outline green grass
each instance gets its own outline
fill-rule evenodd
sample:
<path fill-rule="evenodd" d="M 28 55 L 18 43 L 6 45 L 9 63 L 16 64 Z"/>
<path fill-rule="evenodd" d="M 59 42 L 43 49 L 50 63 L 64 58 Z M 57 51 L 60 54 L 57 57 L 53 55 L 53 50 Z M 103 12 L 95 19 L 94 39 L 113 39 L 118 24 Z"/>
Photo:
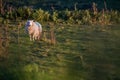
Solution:
<path fill-rule="evenodd" d="M 47 42 L 43 40 L 34 42 L 29 41 L 29 39 L 28 35 L 24 33 L 24 30 L 23 25 L 20 29 L 19 36 L 19 43 L 17 37 L 15 37 L 15 35 L 17 36 L 17 27 L 15 28 L 14 26 L 14 31 L 11 27 L 9 30 L 9 38 L 10 36 L 9 47 L 6 49 L 8 50 L 7 57 L 4 58 L 3 61 L 0 61 L 0 80 L 119 80 L 120 78 L 120 62 L 119 64 L 120 58 L 120 41 L 119 43 L 120 39 L 119 33 L 120 35 L 120 29 L 119 25 L 113 25 L 105 26 L 95 25 L 91 26 L 85 25 L 70 25 L 64 24 L 58 25 L 56 24 L 54 25 L 55 29 L 56 41 L 57 41 L 55 45 L 52 45 Z M 42 29 L 47 30 L 46 26 L 44 24 Z"/>

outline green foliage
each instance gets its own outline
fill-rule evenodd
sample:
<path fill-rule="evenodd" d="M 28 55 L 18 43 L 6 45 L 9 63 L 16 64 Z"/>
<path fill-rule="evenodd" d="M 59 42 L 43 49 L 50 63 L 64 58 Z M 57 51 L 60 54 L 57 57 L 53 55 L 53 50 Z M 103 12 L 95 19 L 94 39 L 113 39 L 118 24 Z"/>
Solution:
<path fill-rule="evenodd" d="M 24 8 L 20 8 L 14 9 L 11 11 L 7 10 L 9 11 L 5 12 L 6 13 L 1 16 L 6 19 L 10 19 L 15 20 L 16 19 L 20 19 L 25 20 L 23 19 L 28 19 L 32 18 L 32 16 L 33 10 L 30 8 L 26 8 L 28 7 Z"/>
<path fill-rule="evenodd" d="M 49 21 L 50 19 L 50 14 L 48 12 L 41 9 L 37 10 L 32 14 L 33 19 L 41 22 L 45 21 Z"/>
<path fill-rule="evenodd" d="M 31 16 L 33 12 L 33 10 L 29 8 L 18 8 L 16 11 L 16 15 L 19 19 L 19 17 L 22 19 L 26 19 L 31 18 Z"/>
<path fill-rule="evenodd" d="M 84 10 L 86 11 L 82 11 L 81 16 L 82 16 L 82 20 L 81 20 L 83 24 L 91 24 L 92 19 L 91 18 L 90 11 L 88 10 Z"/>
<path fill-rule="evenodd" d="M 58 12 L 56 11 L 54 11 L 52 15 L 52 21 L 57 22 L 58 16 Z"/>
<path fill-rule="evenodd" d="M 35 64 L 30 64 L 25 66 L 23 69 L 23 71 L 28 72 L 38 72 L 38 68 L 39 68 L 37 64 L 33 63 Z"/>
<path fill-rule="evenodd" d="M 112 21 L 114 23 L 120 23 L 120 12 L 118 11 L 111 10 L 109 13 L 110 17 L 111 15 L 110 21 Z"/>
<path fill-rule="evenodd" d="M 113 10 L 109 11 L 108 9 L 108 11 L 104 10 L 104 9 L 98 12 L 96 7 L 95 6 L 95 10 L 91 11 L 93 10 L 68 10 L 68 9 L 60 11 L 55 10 L 51 11 L 46 11 L 42 9 L 38 9 L 34 10 L 30 8 L 26 8 L 28 7 L 24 8 L 19 8 L 15 10 L 14 9 L 11 13 L 10 11 L 7 12 L 2 16 L 6 19 L 19 19 L 21 20 L 32 19 L 42 22 L 47 22 L 45 21 L 49 22 L 49 21 L 57 23 L 62 22 L 62 23 L 79 24 L 105 24 L 103 25 L 115 23 L 120 23 L 120 12 L 118 11 Z"/>

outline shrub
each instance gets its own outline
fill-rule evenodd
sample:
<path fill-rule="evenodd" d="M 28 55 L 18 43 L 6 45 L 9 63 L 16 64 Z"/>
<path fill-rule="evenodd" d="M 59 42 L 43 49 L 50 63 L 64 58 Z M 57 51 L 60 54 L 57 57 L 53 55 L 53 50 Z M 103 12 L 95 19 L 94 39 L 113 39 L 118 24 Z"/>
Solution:
<path fill-rule="evenodd" d="M 60 22 L 65 23 L 75 24 L 73 23 L 78 24 L 107 24 L 116 23 L 120 23 L 120 12 L 118 11 L 112 10 L 110 11 L 106 10 L 105 12 L 104 8 L 102 11 L 98 11 L 96 6 L 94 5 L 96 5 L 94 2 L 93 10 L 76 10 L 78 9 L 72 10 L 68 10 L 68 9 L 60 11 L 55 10 L 51 11 L 47 11 L 40 9 L 32 10 L 34 9 L 28 8 L 23 8 L 13 9 L 11 13 L 11 11 L 6 12 L 3 16 L 5 19 L 19 19 L 23 20 L 28 19 L 32 19 L 42 22 L 47 21 L 51 21 L 56 23 Z"/>
<path fill-rule="evenodd" d="M 57 22 L 58 18 L 58 12 L 56 11 L 54 11 L 52 15 L 52 21 Z"/>
<path fill-rule="evenodd" d="M 44 21 L 49 21 L 50 17 L 50 16 L 49 12 L 45 11 L 41 9 L 37 10 L 35 10 L 35 11 L 32 15 L 33 19 L 39 21 L 43 22 Z"/>

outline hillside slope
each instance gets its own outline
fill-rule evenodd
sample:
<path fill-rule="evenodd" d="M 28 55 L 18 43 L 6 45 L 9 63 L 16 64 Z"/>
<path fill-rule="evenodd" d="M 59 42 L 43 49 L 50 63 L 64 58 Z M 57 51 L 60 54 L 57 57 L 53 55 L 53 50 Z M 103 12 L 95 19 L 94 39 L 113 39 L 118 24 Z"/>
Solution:
<path fill-rule="evenodd" d="M 0 80 L 119 80 L 120 78 L 120 63 L 119 65 L 120 59 L 120 38 L 119 33 L 120 35 L 120 29 L 119 25 L 102 26 L 96 25 L 97 26 L 80 25 L 76 25 L 59 24 L 55 25 L 52 26 L 55 26 L 55 31 L 57 43 L 54 45 L 49 44 L 49 42 L 45 41 L 44 39 L 40 41 L 32 42 L 29 39 L 28 35 L 24 33 L 24 27 L 20 27 L 19 32 L 18 31 L 18 27 L 15 27 L 18 25 L 11 26 L 8 28 L 9 42 L 9 47 L 5 48 L 7 49 L 7 54 L 4 52 L 0 57 Z M 43 30 L 50 30 L 44 24 L 43 26 Z M 50 36 L 47 36 L 48 41 L 49 41 Z M 45 37 L 44 35 L 43 38 Z"/>

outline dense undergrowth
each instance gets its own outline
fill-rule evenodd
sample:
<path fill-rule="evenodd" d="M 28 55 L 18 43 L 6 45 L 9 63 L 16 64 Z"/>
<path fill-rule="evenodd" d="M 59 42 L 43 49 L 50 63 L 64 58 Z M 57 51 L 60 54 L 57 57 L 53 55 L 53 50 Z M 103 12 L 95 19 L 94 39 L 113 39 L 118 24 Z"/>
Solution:
<path fill-rule="evenodd" d="M 47 11 L 46 11 L 42 9 L 34 9 L 27 7 L 22 7 L 14 9 L 15 8 L 9 7 L 4 11 L 0 14 L 0 17 L 4 19 L 15 20 L 22 20 L 31 19 L 36 20 L 42 22 L 46 22 L 47 20 L 47 22 L 51 21 L 49 22 L 61 23 L 76 24 L 111 24 L 120 23 L 120 12 L 116 10 L 107 10 L 103 8 L 102 10 L 98 10 L 97 8 L 97 4 L 95 3 L 94 2 L 91 9 L 83 10 L 78 10 L 75 5 L 75 9 L 73 10 L 66 9 L 64 10 L 59 11 L 57 10 L 53 10 L 55 9 Z"/>

